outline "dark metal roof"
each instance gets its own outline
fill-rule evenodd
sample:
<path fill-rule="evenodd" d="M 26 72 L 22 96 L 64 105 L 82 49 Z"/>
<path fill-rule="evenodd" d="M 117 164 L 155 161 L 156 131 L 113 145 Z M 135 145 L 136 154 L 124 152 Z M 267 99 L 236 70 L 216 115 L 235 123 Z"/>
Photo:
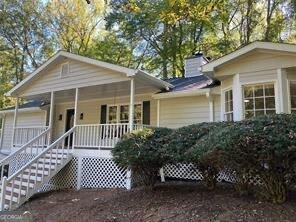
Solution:
<path fill-rule="evenodd" d="M 199 76 L 190 77 L 184 78 L 186 77 L 178 78 L 173 78 L 165 80 L 166 81 L 175 86 L 170 91 L 172 92 L 188 90 L 200 89 L 207 88 L 211 88 L 220 85 L 220 82 L 215 80 L 213 80 L 203 75 L 199 75 Z"/>
<path fill-rule="evenodd" d="M 30 101 L 25 103 L 21 105 L 19 105 L 19 109 L 32 108 L 36 108 L 34 107 L 38 108 L 38 107 L 40 108 L 44 106 L 48 105 L 48 103 L 43 101 L 38 101 L 38 100 L 36 101 Z M 13 110 L 15 109 L 14 105 L 13 107 L 10 107 L 6 108 L 0 110 L 2 111 L 9 110 Z"/>

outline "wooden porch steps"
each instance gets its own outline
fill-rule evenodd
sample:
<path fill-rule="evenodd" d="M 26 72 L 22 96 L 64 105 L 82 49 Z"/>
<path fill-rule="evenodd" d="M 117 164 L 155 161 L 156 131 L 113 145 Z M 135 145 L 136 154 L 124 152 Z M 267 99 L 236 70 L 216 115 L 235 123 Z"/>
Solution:
<path fill-rule="evenodd" d="M 33 195 L 37 192 L 72 159 L 72 152 L 73 147 L 68 146 L 66 147 L 62 145 L 73 133 L 76 127 L 74 127 L 71 129 L 41 152 L 33 158 L 29 160 L 26 164 L 18 169 L 11 175 L 6 179 L 5 176 L 1 182 L 0 210 L 4 210 L 13 210 L 17 208 L 29 199 Z M 2 166 L 4 165 L 2 162 Z M 27 153 L 30 154 L 31 152 Z"/>

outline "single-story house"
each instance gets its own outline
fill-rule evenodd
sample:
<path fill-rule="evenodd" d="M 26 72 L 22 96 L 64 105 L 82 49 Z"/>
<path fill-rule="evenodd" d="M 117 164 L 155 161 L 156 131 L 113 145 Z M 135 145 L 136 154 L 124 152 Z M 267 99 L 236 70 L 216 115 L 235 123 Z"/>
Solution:
<path fill-rule="evenodd" d="M 163 80 L 154 77 L 141 70 L 131 69 L 62 51 L 57 53 L 6 94 L 16 99 L 17 103 L 15 107 L 1 110 L 2 125 L 1 132 L 1 152 L 9 154 L 1 163 L 2 167 L 9 165 L 8 178 L 3 177 L 4 169 L 1 173 L 2 182 L 1 209 L 11 209 L 19 205 L 44 186 L 54 179 L 58 186 L 87 187 L 123 187 L 130 188 L 130 171 L 118 167 L 112 160 L 111 150 L 122 135 L 132 130 L 150 126 L 157 126 L 175 128 L 199 122 L 226 121 L 236 121 L 256 116 L 274 113 L 290 113 L 296 110 L 296 45 L 262 42 L 254 42 L 220 58 L 210 62 L 199 53 L 185 60 L 185 77 Z M 17 104 L 20 98 L 30 102 L 21 105 Z M 56 173 L 67 169 L 63 177 Z"/>

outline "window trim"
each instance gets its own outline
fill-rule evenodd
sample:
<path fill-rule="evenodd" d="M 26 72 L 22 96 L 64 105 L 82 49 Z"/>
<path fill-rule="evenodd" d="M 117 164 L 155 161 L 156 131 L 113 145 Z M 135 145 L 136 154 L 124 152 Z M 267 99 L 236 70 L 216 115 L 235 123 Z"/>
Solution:
<path fill-rule="evenodd" d="M 131 105 L 128 103 L 121 103 L 119 104 L 107 104 L 106 120 L 107 124 L 112 124 L 109 121 L 109 107 L 115 106 L 117 107 L 117 111 L 116 118 L 117 119 L 116 123 L 120 123 L 120 107 L 123 106 Z M 139 124 L 142 124 L 143 120 L 143 106 L 142 102 L 137 102 L 139 103 L 134 103 L 134 106 L 139 105 L 141 105 L 141 123 Z"/>
<path fill-rule="evenodd" d="M 270 96 L 266 98 L 273 97 L 274 97 L 275 104 L 275 108 L 274 109 L 275 113 L 277 113 L 277 99 L 278 95 L 277 88 L 277 83 L 275 81 L 265 82 L 267 81 L 262 82 L 264 81 L 260 82 L 252 83 L 243 84 L 242 87 L 242 103 L 243 111 L 242 109 L 243 115 L 243 119 L 246 119 L 245 98 L 244 88 L 247 86 L 251 86 L 253 87 L 263 85 L 273 85 L 274 91 L 274 96 Z M 274 110 L 272 109 L 266 109 L 265 105 L 265 101 L 264 104 L 264 108 L 263 110 L 265 114 L 267 110 Z M 261 97 L 264 98 L 264 102 L 266 97 L 265 94 Z M 255 108 L 252 110 L 255 111 Z M 262 92 L 265 93 L 265 91 Z M 254 115 L 253 117 L 255 117 Z"/>
<path fill-rule="evenodd" d="M 296 108 L 292 108 L 292 102 L 291 98 L 292 100 L 291 93 L 291 84 L 293 81 L 296 85 L 296 78 L 295 80 L 291 80 L 287 79 L 288 85 L 287 89 L 288 91 L 288 101 L 289 99 L 288 104 L 288 111 L 290 115 L 292 113 L 292 109 L 294 111 L 296 111 Z"/>
<path fill-rule="evenodd" d="M 222 101 L 222 115 L 223 113 L 222 119 L 223 121 L 227 121 L 225 117 L 226 114 L 228 114 L 232 113 L 232 117 L 234 113 L 234 110 L 231 111 L 233 112 L 227 112 L 227 113 L 225 112 L 226 106 L 225 107 L 226 99 L 225 94 L 226 92 L 231 90 L 232 92 L 232 97 L 233 95 L 233 87 L 226 87 L 228 88 L 224 88 L 222 91 L 223 100 Z M 233 104 L 233 97 L 232 99 L 232 106 Z"/>

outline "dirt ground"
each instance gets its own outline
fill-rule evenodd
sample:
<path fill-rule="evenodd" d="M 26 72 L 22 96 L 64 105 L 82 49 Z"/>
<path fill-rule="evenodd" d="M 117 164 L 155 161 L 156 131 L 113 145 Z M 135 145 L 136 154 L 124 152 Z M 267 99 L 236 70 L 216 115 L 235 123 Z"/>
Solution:
<path fill-rule="evenodd" d="M 282 205 L 275 205 L 268 203 L 260 202 L 250 197 L 246 197 L 242 198 L 237 196 L 229 185 L 220 185 L 214 193 L 207 190 L 200 184 L 192 183 L 168 183 L 157 186 L 154 191 L 141 188 L 137 188 L 131 191 L 116 189 L 90 189 L 77 191 L 67 190 L 43 194 L 35 197 L 21 207 L 18 211 L 30 211 L 33 215 L 35 221 L 51 221 L 56 222 L 63 221 L 77 221 L 81 222 L 86 221 L 152 221 L 178 221 L 182 222 L 187 221 L 266 221 L 296 221 L 296 197 L 291 198 L 288 202 Z"/>

